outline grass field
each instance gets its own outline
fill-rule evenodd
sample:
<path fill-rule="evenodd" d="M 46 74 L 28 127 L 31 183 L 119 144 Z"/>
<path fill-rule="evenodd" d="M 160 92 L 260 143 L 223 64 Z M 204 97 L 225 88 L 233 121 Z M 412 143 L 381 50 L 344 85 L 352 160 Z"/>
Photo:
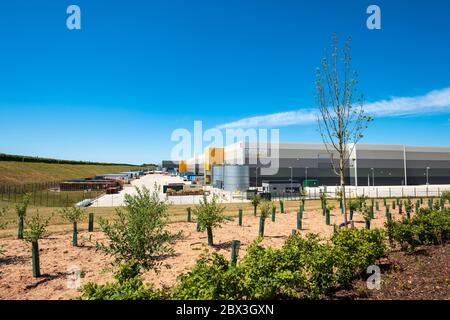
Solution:
<path fill-rule="evenodd" d="M 60 207 L 71 206 L 83 200 L 88 199 L 94 199 L 103 194 L 103 191 L 99 190 L 91 191 L 53 191 L 46 189 L 40 190 L 34 192 L 30 192 L 31 196 L 30 200 L 30 204 L 37 207 Z M 9 203 L 9 206 L 14 206 L 14 204 L 19 202 L 24 198 L 24 193 L 21 194 L 9 193 L 5 190 L 0 190 L 0 202 Z"/>
<path fill-rule="evenodd" d="M 140 168 L 135 166 L 117 165 L 89 165 L 67 164 L 34 163 L 30 162 L 0 161 L 0 184 L 18 185 L 30 183 L 42 183 L 58 181 L 67 179 L 84 178 L 102 174 L 119 172 Z"/>

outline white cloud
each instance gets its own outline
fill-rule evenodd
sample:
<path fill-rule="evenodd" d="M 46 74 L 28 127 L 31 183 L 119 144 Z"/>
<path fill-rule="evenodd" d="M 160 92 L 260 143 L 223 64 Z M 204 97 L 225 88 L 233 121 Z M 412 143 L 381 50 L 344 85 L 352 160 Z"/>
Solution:
<path fill-rule="evenodd" d="M 430 114 L 435 113 L 445 113 L 450 112 L 450 88 L 432 91 L 423 96 L 413 97 L 395 97 L 390 100 L 383 100 L 378 102 L 370 103 L 364 106 L 364 109 L 369 113 L 380 116 L 393 116 Z"/>
<path fill-rule="evenodd" d="M 390 117 L 410 115 L 423 115 L 439 113 L 450 113 L 450 87 L 444 89 L 431 91 L 425 95 L 413 97 L 394 97 L 388 100 L 383 100 L 365 104 L 364 108 L 366 112 L 374 116 L 383 117 Z M 309 108 L 301 110 L 282 112 L 245 118 L 233 122 L 222 124 L 217 127 L 221 129 L 232 128 L 247 128 L 270 127 L 277 127 L 293 125 L 302 125 L 314 123 L 317 119 L 318 110 Z"/>
<path fill-rule="evenodd" d="M 283 112 L 246 118 L 218 126 L 219 129 L 234 128 L 247 128 L 268 127 L 272 127 L 294 125 L 298 125 L 311 123 L 317 120 L 317 113 L 315 109 L 300 109 L 302 110 Z"/>

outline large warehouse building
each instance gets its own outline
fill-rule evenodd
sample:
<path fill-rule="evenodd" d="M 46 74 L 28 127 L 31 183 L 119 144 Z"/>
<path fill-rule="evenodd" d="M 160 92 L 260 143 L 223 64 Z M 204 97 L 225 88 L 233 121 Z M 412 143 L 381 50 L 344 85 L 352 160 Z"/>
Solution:
<path fill-rule="evenodd" d="M 247 142 L 239 142 L 222 148 L 212 148 L 206 149 L 204 154 L 181 162 L 180 172 L 186 171 L 198 175 L 204 176 L 206 182 L 229 191 L 243 190 L 257 186 L 278 186 L 287 191 L 297 191 L 305 182 L 320 185 L 334 186 L 339 185 L 339 178 L 332 169 L 331 161 L 337 162 L 338 157 L 337 153 L 330 155 L 323 144 L 285 143 L 274 145 L 278 150 L 278 155 L 273 154 L 278 160 L 271 159 L 271 155 L 264 157 L 265 152 L 260 150 L 257 145 Z M 358 186 L 422 185 L 429 184 L 450 184 L 450 148 L 444 147 L 420 147 L 400 145 L 381 145 L 359 144 L 352 149 L 346 168 L 347 185 Z M 273 165 L 280 167 L 275 174 L 265 174 L 263 168 L 267 168 L 271 160 Z"/>

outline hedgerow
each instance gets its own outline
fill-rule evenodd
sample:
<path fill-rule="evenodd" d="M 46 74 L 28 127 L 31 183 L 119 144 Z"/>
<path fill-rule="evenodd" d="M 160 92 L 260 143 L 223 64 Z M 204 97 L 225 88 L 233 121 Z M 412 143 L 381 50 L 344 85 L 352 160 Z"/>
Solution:
<path fill-rule="evenodd" d="M 82 296 L 78 299 L 85 300 L 151 300 L 167 298 L 163 290 L 159 290 L 155 289 L 151 286 L 144 284 L 140 271 L 136 263 L 123 263 L 115 274 L 115 278 L 116 282 L 112 283 L 108 283 L 101 285 L 90 282 L 82 287 Z"/>
<path fill-rule="evenodd" d="M 203 256 L 189 273 L 179 277 L 179 284 L 175 287 L 172 297 L 176 299 L 319 299 L 341 286 L 347 285 L 378 259 L 385 255 L 384 232 L 377 230 L 358 230 L 353 228 L 340 230 L 328 242 L 313 233 L 303 238 L 297 235 L 290 236 L 282 248 L 262 247 L 258 240 L 249 247 L 247 253 L 238 266 L 234 267 L 222 256 L 215 254 L 208 256 Z"/>
<path fill-rule="evenodd" d="M 420 209 L 419 213 L 410 219 L 404 219 L 400 221 L 392 222 L 386 224 L 387 234 L 391 244 L 399 243 L 402 250 L 411 252 L 415 250 L 416 247 L 421 245 L 440 244 L 450 240 L 450 210 L 448 209 L 442 211 L 426 209 Z"/>

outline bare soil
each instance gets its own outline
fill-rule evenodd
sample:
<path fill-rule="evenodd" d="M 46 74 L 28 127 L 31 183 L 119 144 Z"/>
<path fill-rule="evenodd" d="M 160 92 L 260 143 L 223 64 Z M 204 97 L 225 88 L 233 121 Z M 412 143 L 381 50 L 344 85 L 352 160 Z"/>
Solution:
<path fill-rule="evenodd" d="M 430 246 L 425 246 L 418 248 L 413 254 L 407 254 L 397 249 L 392 250 L 387 257 L 382 259 L 379 263 L 381 270 L 381 285 L 380 290 L 368 290 L 366 282 L 362 279 L 355 281 L 351 289 L 338 291 L 333 298 L 342 299 L 361 299 L 384 300 L 450 300 L 450 243 L 442 245 Z"/>

